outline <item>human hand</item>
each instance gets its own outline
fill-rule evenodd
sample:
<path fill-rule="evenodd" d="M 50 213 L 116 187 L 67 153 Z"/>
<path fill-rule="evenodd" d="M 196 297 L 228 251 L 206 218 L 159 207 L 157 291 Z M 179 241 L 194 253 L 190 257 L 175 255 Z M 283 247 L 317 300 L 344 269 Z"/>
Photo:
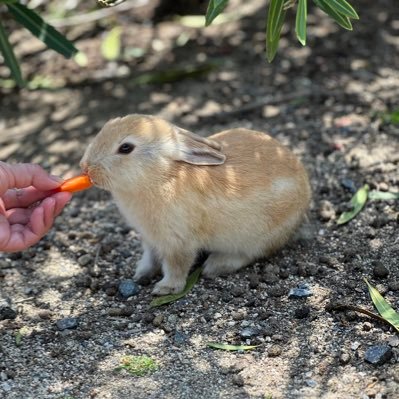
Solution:
<path fill-rule="evenodd" d="M 59 215 L 66 204 L 71 198 L 71 194 L 67 192 L 55 193 L 51 191 L 55 189 L 62 183 L 62 179 L 47 174 L 39 165 L 29 164 L 17 164 L 11 165 L 0 161 L 0 251 L 10 252 L 21 251 L 37 243 L 48 231 L 52 226 L 54 219 Z"/>

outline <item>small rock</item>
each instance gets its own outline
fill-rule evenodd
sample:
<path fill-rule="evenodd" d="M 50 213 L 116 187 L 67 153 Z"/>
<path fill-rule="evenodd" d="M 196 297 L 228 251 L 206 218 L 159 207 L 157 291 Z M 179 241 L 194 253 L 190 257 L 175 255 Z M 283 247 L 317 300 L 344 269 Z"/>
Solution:
<path fill-rule="evenodd" d="M 244 386 L 244 381 L 243 377 L 239 374 L 235 374 L 234 376 L 233 374 L 232 380 L 233 384 L 240 387 Z"/>
<path fill-rule="evenodd" d="M 8 320 L 14 319 L 17 317 L 17 313 L 11 308 L 7 306 L 5 306 L 0 308 L 0 320 L 5 320 L 10 319 Z"/>
<path fill-rule="evenodd" d="M 181 345 L 186 343 L 187 342 L 187 338 L 186 334 L 183 333 L 179 331 L 176 331 L 175 336 L 174 334 L 173 340 L 176 345 Z"/>
<path fill-rule="evenodd" d="M 346 353 L 342 353 L 339 359 L 341 365 L 345 365 L 349 363 L 351 359 L 351 358 L 350 354 Z"/>
<path fill-rule="evenodd" d="M 11 385 L 7 382 L 3 382 L 1 385 L 2 389 L 6 392 L 10 392 L 12 389 Z"/>
<path fill-rule="evenodd" d="M 259 277 L 255 274 L 251 274 L 249 277 L 249 288 L 252 289 L 256 289 L 258 287 L 259 283 Z"/>
<path fill-rule="evenodd" d="M 137 295 L 140 290 L 139 286 L 132 280 L 130 279 L 126 279 L 121 281 L 118 287 L 118 291 L 120 295 L 124 298 L 128 298 L 131 296 Z"/>
<path fill-rule="evenodd" d="M 300 298 L 304 298 L 314 295 L 307 284 L 297 284 L 299 285 L 295 288 L 292 288 L 289 293 L 288 296 L 288 298 L 296 298 L 294 299 Z"/>
<path fill-rule="evenodd" d="M 161 325 L 164 319 L 164 316 L 161 314 L 159 314 L 155 316 L 152 322 L 152 324 L 156 327 L 162 326 Z"/>
<path fill-rule="evenodd" d="M 84 254 L 78 258 L 78 264 L 83 267 L 84 267 L 91 263 L 93 259 L 93 257 L 92 256 L 88 254 Z"/>
<path fill-rule="evenodd" d="M 348 190 L 352 193 L 355 193 L 357 190 L 355 183 L 350 179 L 348 178 L 342 178 L 340 182 L 342 186 Z"/>
<path fill-rule="evenodd" d="M 376 278 L 385 278 L 389 275 L 389 271 L 381 262 L 377 262 L 373 269 L 373 273 Z"/>
<path fill-rule="evenodd" d="M 356 351 L 360 346 L 361 345 L 360 342 L 356 341 L 354 341 L 351 345 L 351 349 L 354 351 Z"/>
<path fill-rule="evenodd" d="M 388 283 L 388 286 L 389 290 L 394 291 L 399 291 L 399 280 L 393 280 Z"/>
<path fill-rule="evenodd" d="M 364 357 L 367 362 L 377 366 L 385 363 L 390 360 L 393 354 L 391 347 L 389 345 L 381 344 L 383 345 L 378 345 L 372 346 L 366 350 Z"/>
<path fill-rule="evenodd" d="M 326 200 L 322 200 L 320 203 L 319 214 L 319 218 L 323 221 L 328 221 L 335 218 L 336 214 L 335 210 L 332 203 L 330 201 Z"/>
<path fill-rule="evenodd" d="M 243 287 L 239 286 L 236 286 L 231 289 L 232 296 L 233 295 L 235 297 L 239 297 L 245 294 L 245 290 Z"/>
<path fill-rule="evenodd" d="M 286 292 L 284 288 L 280 286 L 274 286 L 276 287 L 271 287 L 268 291 L 269 295 L 273 297 L 279 297 L 283 296 Z"/>
<path fill-rule="evenodd" d="M 216 312 L 213 317 L 215 320 L 222 318 L 222 314 L 218 312 Z"/>
<path fill-rule="evenodd" d="M 398 347 L 399 345 L 399 338 L 396 334 L 395 336 L 391 337 L 388 342 L 388 344 L 392 347 Z"/>
<path fill-rule="evenodd" d="M 259 334 L 259 330 L 255 328 L 251 327 L 247 327 L 243 329 L 239 332 L 240 337 L 244 339 L 251 338 L 256 336 Z"/>
<path fill-rule="evenodd" d="M 7 374 L 3 371 L 1 371 L 0 374 L 0 380 L 2 381 L 6 381 L 8 378 Z"/>
<path fill-rule="evenodd" d="M 307 306 L 302 306 L 304 307 L 297 308 L 294 313 L 294 317 L 298 319 L 302 319 L 307 318 L 310 312 L 310 308 Z"/>
<path fill-rule="evenodd" d="M 69 329 L 75 329 L 78 327 L 79 319 L 74 317 L 69 317 L 71 318 L 67 318 L 61 319 L 56 322 L 57 328 L 61 331 Z"/>
<path fill-rule="evenodd" d="M 262 276 L 262 281 L 268 284 L 273 284 L 279 281 L 279 279 L 278 277 L 275 273 L 268 271 Z M 286 278 L 287 278 L 289 274 L 285 277 Z"/>
<path fill-rule="evenodd" d="M 362 326 L 362 329 L 365 331 L 370 331 L 372 328 L 372 324 L 369 322 L 364 322 Z"/>
<path fill-rule="evenodd" d="M 133 314 L 134 310 L 134 308 L 132 307 L 126 307 L 124 308 L 111 308 L 108 310 L 108 314 L 111 316 L 118 317 L 129 317 Z"/>
<path fill-rule="evenodd" d="M 238 321 L 243 320 L 246 316 L 246 312 L 241 310 L 237 311 L 233 311 L 231 315 L 232 315 L 233 320 Z"/>
<path fill-rule="evenodd" d="M 383 182 L 379 183 L 378 187 L 380 191 L 385 191 L 385 192 L 389 190 L 389 187 L 387 183 L 386 182 Z"/>
<path fill-rule="evenodd" d="M 313 388 L 317 386 L 317 382 L 315 380 L 309 379 L 310 380 L 306 380 L 305 383 L 307 386 Z"/>
<path fill-rule="evenodd" d="M 279 356 L 282 352 L 282 348 L 279 345 L 275 344 L 268 349 L 268 356 L 271 357 L 275 357 Z"/>
<path fill-rule="evenodd" d="M 39 310 L 38 315 L 41 319 L 46 320 L 50 319 L 52 315 L 52 312 L 49 310 L 45 309 L 40 311 Z"/>

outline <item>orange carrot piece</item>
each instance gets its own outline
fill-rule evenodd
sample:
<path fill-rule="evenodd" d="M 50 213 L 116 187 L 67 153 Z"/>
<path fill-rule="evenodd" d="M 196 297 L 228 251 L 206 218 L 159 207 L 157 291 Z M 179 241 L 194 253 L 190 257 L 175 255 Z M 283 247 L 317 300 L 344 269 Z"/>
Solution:
<path fill-rule="evenodd" d="M 65 180 L 64 182 L 61 186 L 56 189 L 57 192 L 64 192 L 66 191 L 71 192 L 75 192 L 83 190 L 90 188 L 93 184 L 90 179 L 87 175 L 81 175 Z"/>

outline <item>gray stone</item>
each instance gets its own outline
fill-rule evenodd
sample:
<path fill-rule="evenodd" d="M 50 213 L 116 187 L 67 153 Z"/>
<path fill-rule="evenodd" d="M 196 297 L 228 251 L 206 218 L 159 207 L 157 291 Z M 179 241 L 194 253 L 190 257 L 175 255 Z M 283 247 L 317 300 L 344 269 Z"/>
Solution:
<path fill-rule="evenodd" d="M 0 320 L 13 319 L 14 319 L 17 317 L 17 313 L 11 308 L 7 306 L 4 306 L 0 308 Z"/>
<path fill-rule="evenodd" d="M 79 319 L 74 317 L 69 317 L 71 318 L 67 318 L 61 319 L 56 322 L 57 328 L 61 331 L 69 329 L 75 329 L 78 327 Z"/>
<path fill-rule="evenodd" d="M 131 296 L 137 295 L 140 290 L 139 286 L 132 280 L 130 279 L 126 279 L 121 281 L 118 287 L 118 291 L 123 298 L 128 298 Z"/>
<path fill-rule="evenodd" d="M 282 352 L 282 348 L 279 345 L 275 344 L 268 349 L 268 356 L 271 357 L 275 357 L 279 356 Z"/>
<path fill-rule="evenodd" d="M 183 333 L 179 331 L 176 331 L 175 336 L 174 334 L 173 340 L 176 345 L 181 345 L 186 343 L 187 342 L 187 338 L 186 334 Z"/>
<path fill-rule="evenodd" d="M 299 284 L 297 287 L 293 288 L 289 291 L 288 298 L 293 299 L 301 298 L 305 298 L 313 295 L 312 291 L 311 290 L 307 284 Z"/>
<path fill-rule="evenodd" d="M 385 363 L 391 359 L 393 353 L 391 347 L 388 345 L 383 344 L 381 345 L 376 345 L 369 347 L 365 353 L 364 357 L 367 362 L 377 366 Z"/>
<path fill-rule="evenodd" d="M 259 335 L 259 330 L 255 328 L 251 327 L 246 327 L 239 332 L 240 337 L 244 339 L 251 338 L 256 336 Z"/>
<path fill-rule="evenodd" d="M 373 273 L 376 278 L 385 278 L 389 275 L 389 271 L 382 263 L 378 262 L 374 267 L 373 269 Z"/>
<path fill-rule="evenodd" d="M 93 259 L 92 256 L 88 254 L 84 254 L 78 258 L 78 264 L 83 267 L 86 266 L 91 263 Z"/>

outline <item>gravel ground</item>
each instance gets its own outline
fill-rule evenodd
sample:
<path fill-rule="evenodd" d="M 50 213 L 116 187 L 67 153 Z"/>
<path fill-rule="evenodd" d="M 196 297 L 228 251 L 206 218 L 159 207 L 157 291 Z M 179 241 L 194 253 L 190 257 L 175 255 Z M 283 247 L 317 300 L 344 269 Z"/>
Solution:
<path fill-rule="evenodd" d="M 299 48 L 289 32 L 284 35 L 278 58 L 271 66 L 264 61 L 264 1 L 248 1 L 242 19 L 202 30 L 184 27 L 176 21 L 164 20 L 153 28 L 128 11 L 117 18 L 124 28 L 124 47 L 147 47 L 146 57 L 106 63 L 98 54 L 102 28 L 100 24 L 87 28 L 92 34 L 69 31 L 92 57 L 87 68 L 81 70 L 49 52 L 32 54 L 37 43 L 27 46 L 25 32 L 17 31 L 14 36 L 25 73 L 30 77 L 35 72 L 63 82 L 57 89 L 36 91 L 0 89 L 1 160 L 38 162 L 53 172 L 67 176 L 78 173 L 78 162 L 88 142 L 108 118 L 135 112 L 156 114 L 203 135 L 238 126 L 266 131 L 290 147 L 306 163 L 314 194 L 305 235 L 271 257 L 227 277 L 199 281 L 185 298 L 163 307 L 150 309 L 152 283 L 131 288 L 129 281 L 141 252 L 139 235 L 125 224 L 108 193 L 95 188 L 75 195 L 51 231 L 40 243 L 26 252 L 0 256 L 0 397 L 9 399 L 227 398 L 399 398 L 399 337 L 392 328 L 357 312 L 336 310 L 337 301 L 373 310 L 363 277 L 375 285 L 395 309 L 399 309 L 399 280 L 398 201 L 373 201 L 348 225 L 336 226 L 337 218 L 348 206 L 353 190 L 366 183 L 373 189 L 398 192 L 399 126 L 386 121 L 386 116 L 399 106 L 399 10 L 393 1 L 355 2 L 362 15 L 353 32 L 344 32 L 320 14 L 309 18 L 309 47 Z M 169 83 L 137 86 L 133 79 L 144 72 L 217 62 L 217 68 L 204 75 Z M 147 355 L 157 363 L 157 371 L 141 377 L 115 370 L 126 355 Z M 260 345 L 250 352 L 228 352 L 207 348 L 207 342 Z M 298 299 L 289 295 L 291 290 L 305 285 L 310 295 Z M 138 292 L 125 299 L 121 294 L 120 283 L 125 280 L 125 289 L 139 288 Z M 372 365 L 368 350 L 374 346 L 383 346 Z"/>

